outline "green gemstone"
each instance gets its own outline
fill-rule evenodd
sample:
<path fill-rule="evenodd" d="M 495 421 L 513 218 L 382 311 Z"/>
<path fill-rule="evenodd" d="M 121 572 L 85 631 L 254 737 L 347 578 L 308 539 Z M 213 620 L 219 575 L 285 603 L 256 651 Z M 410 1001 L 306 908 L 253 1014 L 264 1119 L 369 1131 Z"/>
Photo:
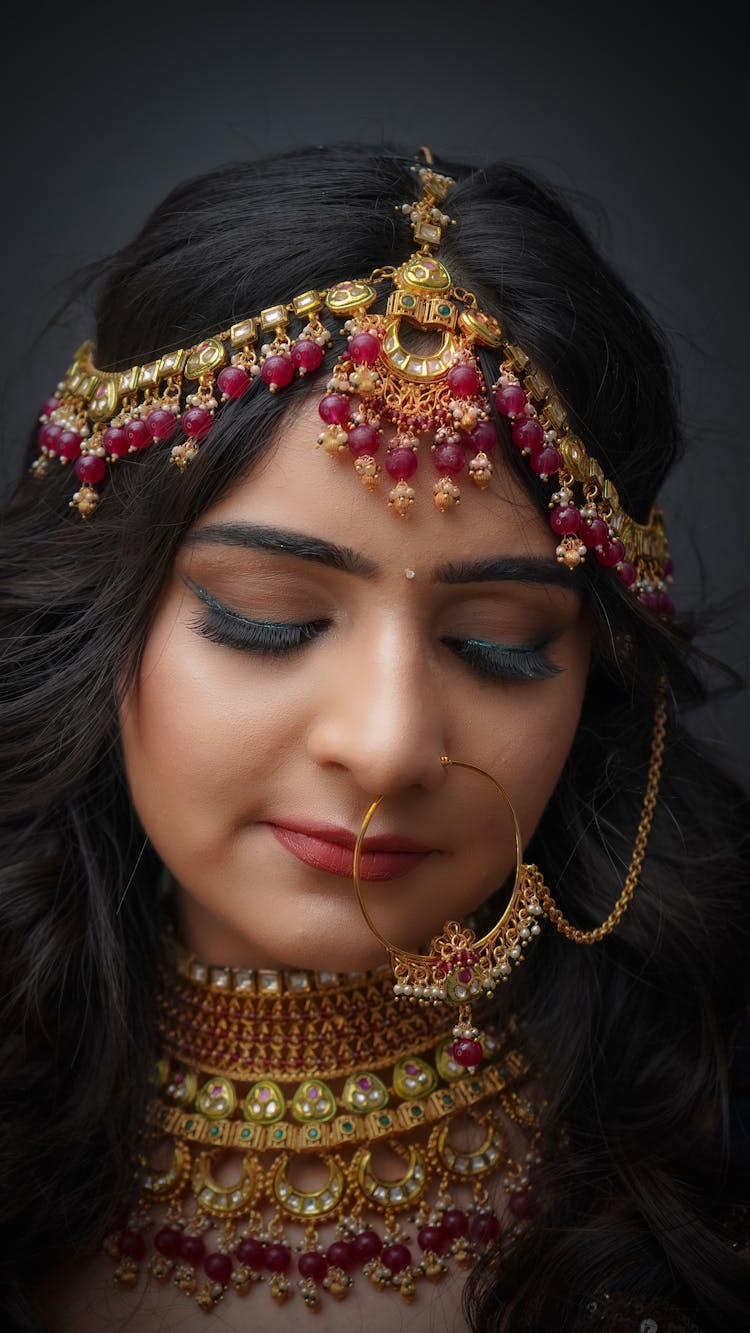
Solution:
<path fill-rule="evenodd" d="M 308 1132 L 308 1136 L 312 1139 L 318 1138 L 318 1130 L 314 1128 L 310 1128 Z"/>
<path fill-rule="evenodd" d="M 342 1127 L 343 1131 L 347 1132 L 351 1132 L 353 1128 L 352 1122 L 343 1122 Z"/>
<path fill-rule="evenodd" d="M 194 1121 L 192 1119 L 185 1122 L 185 1129 L 188 1130 L 188 1131 L 192 1129 L 194 1125 Z"/>
<path fill-rule="evenodd" d="M 453 1103 L 453 1099 L 450 1094 L 445 1093 L 442 1098 L 443 1104 L 450 1107 Z"/>
<path fill-rule="evenodd" d="M 413 307 L 415 303 L 414 297 L 409 295 L 404 295 L 401 299 L 401 304 L 406 307 L 409 308 Z"/>
<path fill-rule="evenodd" d="M 166 1111 L 162 1112 L 161 1117 L 162 1122 L 165 1122 L 167 1118 L 169 1112 Z"/>
<path fill-rule="evenodd" d="M 441 304 L 438 308 L 438 313 L 443 316 L 448 316 L 451 312 L 451 307 L 445 304 Z"/>
<path fill-rule="evenodd" d="M 475 1092 L 479 1092 L 481 1089 L 481 1083 L 475 1081 L 470 1084 L 471 1091 Z"/>
<path fill-rule="evenodd" d="M 215 1136 L 217 1135 L 219 1131 L 219 1126 L 215 1126 L 210 1129 L 211 1136 Z"/>
<path fill-rule="evenodd" d="M 390 1116 L 386 1115 L 381 1115 L 379 1118 L 379 1123 L 383 1126 L 387 1126 L 391 1124 Z"/>
<path fill-rule="evenodd" d="M 284 1131 L 280 1129 L 275 1130 L 273 1135 L 274 1139 L 280 1139 L 283 1137 Z"/>
<path fill-rule="evenodd" d="M 413 1106 L 411 1109 L 411 1112 L 414 1117 L 418 1117 L 421 1116 L 422 1112 L 421 1108 L 417 1106 Z"/>
<path fill-rule="evenodd" d="M 244 1139 L 250 1137 L 251 1130 L 246 1128 L 241 1131 L 241 1137 Z"/>

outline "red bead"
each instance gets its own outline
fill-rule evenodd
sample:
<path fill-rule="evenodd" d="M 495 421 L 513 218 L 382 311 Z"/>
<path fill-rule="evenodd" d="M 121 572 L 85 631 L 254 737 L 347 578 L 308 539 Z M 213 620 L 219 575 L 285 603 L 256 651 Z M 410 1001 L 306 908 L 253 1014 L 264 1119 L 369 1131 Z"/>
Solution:
<path fill-rule="evenodd" d="M 57 439 L 56 446 L 56 450 L 59 455 L 66 458 L 71 461 L 76 459 L 80 456 L 81 450 L 82 436 L 77 432 L 70 430 L 63 430 Z"/>
<path fill-rule="evenodd" d="M 338 393 L 329 393 L 321 399 L 318 409 L 321 419 L 328 424 L 345 424 L 350 419 L 350 400 L 345 396 Z"/>
<path fill-rule="evenodd" d="M 468 434 L 465 440 L 466 446 L 476 453 L 481 452 L 488 453 L 497 446 L 498 438 L 496 429 L 493 423 L 488 421 L 481 421 Z"/>
<path fill-rule="evenodd" d="M 476 1213 L 472 1218 L 470 1226 L 470 1238 L 482 1244 L 488 1244 L 497 1238 L 501 1232 L 499 1222 L 494 1212 L 487 1210 L 483 1210 Z"/>
<path fill-rule="evenodd" d="M 150 446 L 153 442 L 153 437 L 145 421 L 139 418 L 127 422 L 124 428 L 128 441 L 129 447 L 136 449 L 141 449 Z"/>
<path fill-rule="evenodd" d="M 159 1230 L 154 1237 L 154 1249 L 168 1259 L 176 1259 L 180 1252 L 181 1232 L 174 1228 L 166 1227 Z"/>
<path fill-rule="evenodd" d="M 130 1229 L 125 1229 L 121 1234 L 119 1247 L 122 1255 L 135 1260 L 140 1260 L 144 1257 L 145 1251 L 145 1244 L 144 1239 L 140 1232 Z"/>
<path fill-rule="evenodd" d="M 377 359 L 380 352 L 380 341 L 375 334 L 368 332 L 362 332 L 354 335 L 349 339 L 348 348 L 351 359 L 358 364 L 372 365 Z"/>
<path fill-rule="evenodd" d="M 184 1261 L 197 1267 L 202 1263 L 205 1255 L 205 1243 L 201 1237 L 182 1233 L 180 1240 L 180 1256 Z"/>
<path fill-rule="evenodd" d="M 508 1201 L 508 1206 L 511 1213 L 516 1219 L 527 1219 L 533 1217 L 537 1211 L 536 1204 L 533 1194 L 529 1189 L 513 1191 L 510 1195 Z"/>
<path fill-rule="evenodd" d="M 204 1263 L 204 1269 L 208 1278 L 223 1285 L 227 1284 L 231 1278 L 232 1268 L 231 1258 L 226 1254 L 215 1252 L 206 1256 Z"/>
<path fill-rule="evenodd" d="M 37 437 L 40 448 L 45 448 L 51 452 L 57 452 L 57 443 L 63 432 L 61 425 L 53 423 L 46 423 L 40 429 Z"/>
<path fill-rule="evenodd" d="M 463 1210 L 455 1208 L 449 1208 L 443 1215 L 441 1226 L 444 1231 L 451 1238 L 458 1238 L 464 1236 L 468 1233 L 469 1225 L 468 1218 L 466 1214 Z"/>
<path fill-rule="evenodd" d="M 323 1254 L 316 1252 L 305 1252 L 298 1257 L 298 1269 L 302 1277 L 310 1279 L 316 1282 L 322 1282 L 326 1275 L 328 1266 L 326 1258 Z"/>
<path fill-rule="evenodd" d="M 146 425 L 154 439 L 167 439 L 174 433 L 177 423 L 176 415 L 172 412 L 165 409 L 154 409 L 146 419 Z"/>
<path fill-rule="evenodd" d="M 224 367 L 220 372 L 217 378 L 217 386 L 223 395 L 232 399 L 238 399 L 247 391 L 251 383 L 250 377 L 241 365 Z"/>
<path fill-rule="evenodd" d="M 348 444 L 351 451 L 355 456 L 366 455 L 374 455 L 380 447 L 380 433 L 376 427 L 368 423 L 363 423 L 354 427 L 348 434 Z"/>
<path fill-rule="evenodd" d="M 349 1272 L 356 1266 L 357 1258 L 353 1243 L 345 1241 L 336 1241 L 329 1246 L 326 1253 L 326 1257 L 329 1265 L 341 1269 L 345 1272 Z"/>
<path fill-rule="evenodd" d="M 129 450 L 130 446 L 125 430 L 119 427 L 112 427 L 107 428 L 103 435 L 103 444 L 109 454 L 118 457 L 125 455 Z"/>
<path fill-rule="evenodd" d="M 624 559 L 625 551 L 623 543 L 618 539 L 604 541 L 601 548 L 596 550 L 596 556 L 600 563 L 606 567 L 612 567 L 616 565 Z"/>
<path fill-rule="evenodd" d="M 443 1227 L 438 1225 L 429 1225 L 420 1229 L 417 1235 L 417 1242 L 421 1250 L 441 1255 L 449 1243 L 450 1237 Z"/>
<path fill-rule="evenodd" d="M 544 429 L 537 417 L 525 417 L 515 421 L 512 427 L 512 437 L 515 444 L 521 449 L 534 450 L 540 448 L 544 441 Z"/>
<path fill-rule="evenodd" d="M 279 1243 L 271 1243 L 265 1247 L 264 1258 L 265 1266 L 269 1271 L 277 1273 L 283 1273 L 287 1272 L 291 1264 L 292 1254 L 289 1246 Z"/>
<path fill-rule="evenodd" d="M 41 415 L 49 416 L 60 406 L 60 401 L 56 396 L 52 396 L 46 400 L 43 405 Z"/>
<path fill-rule="evenodd" d="M 363 1264 L 379 1255 L 382 1249 L 382 1242 L 377 1233 L 368 1228 L 355 1235 L 352 1244 L 356 1260 Z"/>
<path fill-rule="evenodd" d="M 321 346 L 311 338 L 300 338 L 292 345 L 290 354 L 294 366 L 303 374 L 316 370 L 322 363 L 324 354 Z"/>
<path fill-rule="evenodd" d="M 640 602 L 656 614 L 664 618 L 671 619 L 676 615 L 676 609 L 672 600 L 664 591 L 657 589 L 646 589 L 639 594 Z"/>
<path fill-rule="evenodd" d="M 529 455 L 529 463 L 533 471 L 545 479 L 559 470 L 562 465 L 562 457 L 556 448 L 549 446 Z"/>
<path fill-rule="evenodd" d="M 103 479 L 106 473 L 106 465 L 104 459 L 96 455 L 85 455 L 78 458 L 75 463 L 75 471 L 80 480 L 89 484 L 95 484 Z"/>
<path fill-rule="evenodd" d="M 201 439 L 205 437 L 211 428 L 213 418 L 207 409 L 200 407 L 193 407 L 184 412 L 181 418 L 181 425 L 184 432 L 193 439 Z"/>
<path fill-rule="evenodd" d="M 263 362 L 261 370 L 262 378 L 269 386 L 273 390 L 287 386 L 293 378 L 295 368 L 290 356 L 286 354 L 275 354 L 267 357 Z"/>
<path fill-rule="evenodd" d="M 464 451 L 460 444 L 446 442 L 438 445 L 434 448 L 433 455 L 434 462 L 438 471 L 447 475 L 456 475 L 463 469 L 465 460 Z"/>
<path fill-rule="evenodd" d="M 465 1039 L 456 1040 L 450 1049 L 452 1057 L 456 1062 L 464 1067 L 473 1068 L 481 1062 L 483 1054 L 481 1044 L 475 1040 Z"/>
<path fill-rule="evenodd" d="M 555 533 L 562 535 L 576 532 L 581 522 L 580 512 L 576 506 L 572 505 L 554 507 L 549 516 L 550 526 Z"/>
<path fill-rule="evenodd" d="M 637 573 L 635 565 L 628 561 L 621 561 L 616 568 L 617 575 L 625 585 L 629 587 L 635 582 Z"/>
<path fill-rule="evenodd" d="M 603 519 L 597 517 L 589 522 L 583 523 L 578 534 L 583 544 L 590 548 L 599 546 L 609 539 L 609 531 L 608 526 Z"/>
<path fill-rule="evenodd" d="M 416 453 L 408 447 L 398 447 L 387 451 L 385 461 L 386 471 L 396 480 L 406 480 L 414 474 L 417 468 L 418 462 Z"/>
<path fill-rule="evenodd" d="M 409 1266 L 411 1262 L 411 1254 L 409 1250 L 405 1245 L 399 1243 L 395 1243 L 384 1247 L 381 1257 L 383 1265 L 388 1268 L 392 1274 L 399 1273 Z"/>
<path fill-rule="evenodd" d="M 447 383 L 452 393 L 458 398 L 469 398 L 475 396 L 479 388 L 480 381 L 478 372 L 472 365 L 461 363 L 452 367 L 447 376 Z"/>
<path fill-rule="evenodd" d="M 236 1256 L 239 1262 L 254 1270 L 258 1270 L 263 1266 L 264 1258 L 264 1246 L 259 1240 L 252 1238 L 243 1238 L 238 1245 L 236 1251 Z"/>
<path fill-rule="evenodd" d="M 523 412 L 527 402 L 527 397 L 522 387 L 517 384 L 500 385 L 494 395 L 497 408 L 502 415 L 517 416 Z"/>

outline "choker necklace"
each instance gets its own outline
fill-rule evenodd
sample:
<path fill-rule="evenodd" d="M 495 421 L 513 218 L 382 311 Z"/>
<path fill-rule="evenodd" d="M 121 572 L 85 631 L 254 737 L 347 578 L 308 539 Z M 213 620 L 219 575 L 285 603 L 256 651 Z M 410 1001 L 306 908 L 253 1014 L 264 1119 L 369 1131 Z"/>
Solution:
<path fill-rule="evenodd" d="M 280 1303 L 298 1291 L 307 1307 L 317 1309 L 326 1297 L 344 1298 L 357 1278 L 413 1299 L 422 1280 L 438 1280 L 456 1264 L 467 1268 L 501 1233 L 493 1193 L 506 1195 L 504 1233 L 519 1229 L 535 1210 L 533 1186 L 541 1136 L 537 1111 L 519 1089 L 531 1079 L 528 1066 L 514 1044 L 518 1034 L 512 1021 L 502 1034 L 486 1023 L 479 1032 L 486 1064 L 471 1075 L 452 1058 L 453 1035 L 438 1007 L 417 1002 L 394 1009 L 389 968 L 363 973 L 252 971 L 206 965 L 176 947 L 160 981 L 155 1023 L 161 1051 L 138 1160 L 138 1201 L 124 1228 L 105 1240 L 118 1284 L 132 1289 L 145 1269 L 152 1280 L 170 1282 L 208 1312 L 231 1292 L 243 1296 L 259 1283 Z"/>

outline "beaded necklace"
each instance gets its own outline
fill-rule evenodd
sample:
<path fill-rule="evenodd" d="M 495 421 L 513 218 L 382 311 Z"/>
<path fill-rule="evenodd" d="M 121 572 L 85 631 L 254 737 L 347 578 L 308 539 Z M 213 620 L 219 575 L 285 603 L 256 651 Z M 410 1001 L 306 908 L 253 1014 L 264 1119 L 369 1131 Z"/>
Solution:
<path fill-rule="evenodd" d="M 534 1211 L 533 1182 L 540 1138 L 537 1111 L 519 1089 L 529 1081 L 529 1068 L 514 1046 L 513 1024 L 502 1034 L 485 1024 L 480 1037 L 486 1059 L 481 1072 L 469 1074 L 451 1058 L 452 1033 L 437 1008 L 416 1002 L 394 1011 L 389 969 L 368 973 L 276 972 L 210 967 L 178 950 L 160 985 L 156 1015 L 161 1052 L 138 1163 L 138 1202 L 125 1227 L 105 1240 L 118 1284 L 132 1289 L 143 1275 L 174 1286 L 208 1312 L 230 1293 L 245 1296 L 255 1284 L 265 1284 L 273 1300 L 283 1303 L 298 1291 L 306 1307 L 317 1309 L 326 1297 L 344 1298 L 358 1276 L 411 1300 L 424 1279 L 438 1280 L 455 1265 L 467 1268 L 501 1233 L 491 1191 L 505 1190 L 511 1229 L 519 1228 Z M 303 1162 L 317 1161 L 325 1179 L 311 1188 L 294 1176 Z M 399 1161 L 400 1176 L 382 1169 L 377 1152 L 384 1144 Z"/>

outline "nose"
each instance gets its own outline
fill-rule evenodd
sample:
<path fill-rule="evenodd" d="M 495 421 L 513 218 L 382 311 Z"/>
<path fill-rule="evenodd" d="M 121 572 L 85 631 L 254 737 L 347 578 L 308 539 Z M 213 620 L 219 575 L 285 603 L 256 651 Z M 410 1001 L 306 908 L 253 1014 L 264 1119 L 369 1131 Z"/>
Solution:
<path fill-rule="evenodd" d="M 392 624 L 364 634 L 343 649 L 332 671 L 330 666 L 321 678 L 313 722 L 308 733 L 308 753 L 317 765 L 344 769 L 364 795 L 392 796 L 411 789 L 436 790 L 445 780 L 445 769 L 440 756 L 446 752 L 446 729 L 448 715 L 416 629 Z"/>

